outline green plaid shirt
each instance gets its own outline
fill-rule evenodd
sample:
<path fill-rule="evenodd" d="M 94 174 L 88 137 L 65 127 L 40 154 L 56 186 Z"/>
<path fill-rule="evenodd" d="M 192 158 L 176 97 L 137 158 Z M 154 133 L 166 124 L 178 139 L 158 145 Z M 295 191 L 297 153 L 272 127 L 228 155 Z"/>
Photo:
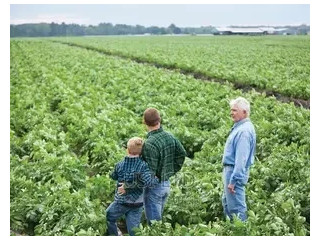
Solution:
<path fill-rule="evenodd" d="M 179 140 L 175 138 L 172 134 L 165 131 L 160 127 L 159 129 L 152 131 L 147 134 L 147 138 L 143 146 L 142 153 L 142 157 L 148 164 L 150 169 L 161 181 L 165 181 L 175 174 L 181 169 L 184 162 L 186 156 L 186 152 Z"/>

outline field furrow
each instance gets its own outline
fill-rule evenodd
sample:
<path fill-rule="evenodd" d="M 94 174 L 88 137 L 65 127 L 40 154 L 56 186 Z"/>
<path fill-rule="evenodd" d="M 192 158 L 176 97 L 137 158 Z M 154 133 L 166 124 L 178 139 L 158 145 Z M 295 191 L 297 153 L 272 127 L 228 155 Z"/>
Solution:
<path fill-rule="evenodd" d="M 79 38 L 75 37 L 61 38 L 56 38 L 56 40 L 65 42 L 69 44 L 75 44 L 89 48 L 93 48 L 107 53 L 129 58 L 140 61 L 147 62 L 171 69 L 180 69 L 184 71 L 198 76 L 202 76 L 222 82 L 227 82 L 236 83 L 237 86 L 252 87 L 260 91 L 264 90 L 269 94 L 280 95 L 297 99 L 306 100 L 310 99 L 310 36 L 255 36 L 245 37 L 241 36 L 179 37 L 152 36 L 140 37 L 115 37 L 95 37 Z"/>

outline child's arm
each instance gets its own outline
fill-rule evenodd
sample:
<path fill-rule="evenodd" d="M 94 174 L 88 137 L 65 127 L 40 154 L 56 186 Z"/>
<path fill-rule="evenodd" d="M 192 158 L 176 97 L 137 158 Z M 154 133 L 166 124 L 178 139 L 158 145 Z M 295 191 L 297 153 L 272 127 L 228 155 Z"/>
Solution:
<path fill-rule="evenodd" d="M 118 180 L 118 174 L 117 167 L 118 169 L 118 164 L 117 164 L 114 169 L 113 172 L 111 172 L 109 176 L 114 180 Z"/>
<path fill-rule="evenodd" d="M 136 173 L 134 179 L 135 177 L 135 181 L 131 183 L 125 183 L 118 187 L 118 191 L 120 194 L 124 194 L 126 193 L 126 189 L 135 188 L 151 187 L 152 186 L 159 183 L 159 180 L 150 170 L 147 163 L 144 163 L 139 173 Z"/>

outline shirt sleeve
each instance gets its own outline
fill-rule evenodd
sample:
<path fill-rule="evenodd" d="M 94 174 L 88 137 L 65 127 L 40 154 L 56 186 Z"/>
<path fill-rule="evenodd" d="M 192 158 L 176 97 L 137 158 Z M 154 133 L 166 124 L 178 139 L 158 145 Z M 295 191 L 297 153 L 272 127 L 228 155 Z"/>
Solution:
<path fill-rule="evenodd" d="M 241 182 L 246 176 L 246 165 L 250 155 L 251 144 L 250 137 L 249 133 L 245 132 L 242 132 L 235 140 L 235 161 L 234 170 L 231 176 L 230 180 L 230 184 L 234 185 L 235 183 L 239 181 Z"/>
<path fill-rule="evenodd" d="M 139 170 L 139 171 L 134 173 L 134 181 L 130 182 L 131 183 L 126 182 L 125 185 L 125 189 L 141 188 L 146 187 L 150 187 L 158 183 L 159 183 L 159 179 L 155 177 L 155 176 L 150 170 L 147 163 L 145 161 Z"/>
<path fill-rule="evenodd" d="M 146 142 L 144 143 L 142 150 L 142 159 L 148 163 L 149 167 L 154 174 L 157 174 L 157 172 L 156 172 L 158 168 L 159 154 L 160 154 L 156 147 L 153 145 Z"/>
<path fill-rule="evenodd" d="M 114 180 L 118 180 L 118 175 L 117 171 L 118 165 L 116 165 L 114 170 L 112 170 L 114 171 L 110 173 L 110 177 Z"/>
<path fill-rule="evenodd" d="M 178 139 L 177 141 L 176 139 L 176 147 L 175 154 L 174 169 L 174 173 L 176 173 L 181 169 L 183 164 L 185 160 L 186 155 L 186 151 L 183 146 Z"/>
<path fill-rule="evenodd" d="M 141 179 L 140 179 L 143 185 L 143 187 L 150 187 L 158 183 L 159 183 L 159 179 L 156 177 L 155 176 L 150 170 L 147 163 L 145 163 L 142 168 L 141 171 Z"/>

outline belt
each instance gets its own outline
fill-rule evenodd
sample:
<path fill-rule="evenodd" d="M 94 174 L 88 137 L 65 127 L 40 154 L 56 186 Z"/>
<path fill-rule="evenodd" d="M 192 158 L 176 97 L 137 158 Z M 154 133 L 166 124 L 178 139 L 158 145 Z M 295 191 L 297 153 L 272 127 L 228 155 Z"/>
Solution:
<path fill-rule="evenodd" d="M 127 207 L 133 208 L 142 207 L 143 205 L 143 203 L 141 202 L 137 203 L 120 203 L 123 205 Z"/>
<path fill-rule="evenodd" d="M 232 164 L 223 164 L 223 166 L 228 167 L 226 166 L 233 167 L 235 166 Z"/>

